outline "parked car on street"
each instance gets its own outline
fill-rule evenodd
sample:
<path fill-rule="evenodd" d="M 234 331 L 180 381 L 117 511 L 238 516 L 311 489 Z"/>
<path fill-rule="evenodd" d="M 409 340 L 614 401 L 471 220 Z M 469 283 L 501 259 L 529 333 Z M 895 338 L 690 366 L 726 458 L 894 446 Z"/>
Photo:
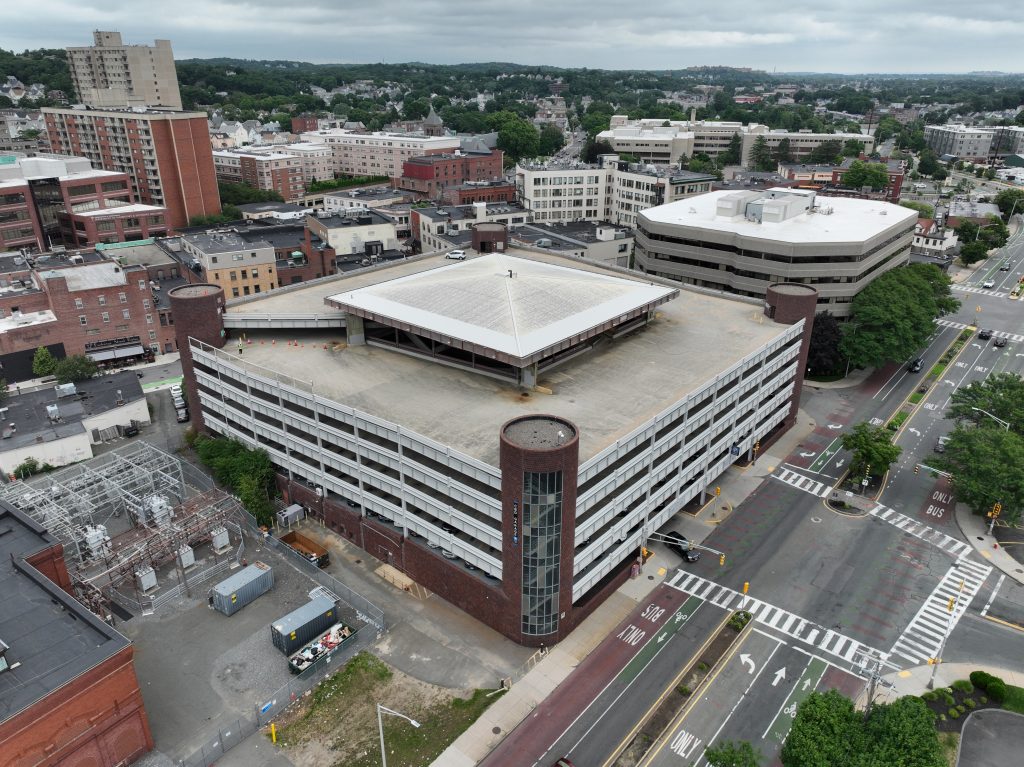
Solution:
<path fill-rule="evenodd" d="M 189 416 L 188 412 L 186 408 L 176 408 L 176 414 L 177 422 L 181 423 L 189 421 Z"/>
<path fill-rule="evenodd" d="M 981 329 L 978 334 L 978 338 L 982 340 L 987 340 L 991 338 L 994 332 L 990 329 Z"/>
<path fill-rule="evenodd" d="M 699 560 L 700 556 L 700 552 L 692 548 L 687 538 L 675 531 L 671 531 L 665 535 L 667 547 L 679 556 L 686 562 L 695 562 Z"/>

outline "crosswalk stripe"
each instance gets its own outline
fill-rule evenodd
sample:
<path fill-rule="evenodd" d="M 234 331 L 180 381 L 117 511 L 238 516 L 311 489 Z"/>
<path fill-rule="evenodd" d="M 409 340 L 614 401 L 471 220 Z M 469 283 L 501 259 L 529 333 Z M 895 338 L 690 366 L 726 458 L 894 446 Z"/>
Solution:
<path fill-rule="evenodd" d="M 961 566 L 975 564 L 964 558 L 973 550 L 970 545 L 949 535 L 929 526 L 916 522 L 909 517 L 881 504 L 880 504 L 870 510 L 869 514 L 903 531 L 958 557 Z"/>

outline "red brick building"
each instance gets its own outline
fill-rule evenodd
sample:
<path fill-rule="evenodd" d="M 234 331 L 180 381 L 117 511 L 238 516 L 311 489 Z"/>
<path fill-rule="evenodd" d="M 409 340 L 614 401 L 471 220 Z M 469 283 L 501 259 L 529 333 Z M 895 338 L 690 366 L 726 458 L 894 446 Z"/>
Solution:
<path fill-rule="evenodd" d="M 15 250 L 22 248 L 39 249 L 43 239 L 43 234 L 32 196 L 30 186 L 27 180 L 14 180 L 0 181 L 0 251 Z"/>
<path fill-rule="evenodd" d="M 394 183 L 397 188 L 418 193 L 432 199 L 438 198 L 447 189 L 470 182 L 493 181 L 502 177 L 503 163 L 503 154 L 499 149 L 486 152 L 462 152 L 428 155 L 410 158 L 403 163 L 403 174 Z"/>
<path fill-rule="evenodd" d="M 446 189 L 441 196 L 441 203 L 454 206 L 467 205 L 478 202 L 516 202 L 516 189 L 514 184 L 501 180 L 488 182 L 469 182 Z"/>
<path fill-rule="evenodd" d="M 46 108 L 44 112 L 51 151 L 62 154 L 84 156 L 103 169 L 125 173 L 130 179 L 133 198 L 142 204 L 167 207 L 167 223 L 173 228 L 186 227 L 191 217 L 216 215 L 221 211 L 206 114 L 200 113 L 147 111 L 87 110 Z"/>
<path fill-rule="evenodd" d="M 293 200 L 301 197 L 305 190 L 305 175 L 302 158 L 297 155 L 283 151 L 262 151 L 256 152 L 237 149 L 224 149 L 213 152 L 213 159 L 217 181 L 242 184 L 258 189 L 277 192 L 286 200 Z"/>
<path fill-rule="evenodd" d="M 319 119 L 316 114 L 308 113 L 304 113 L 291 119 L 291 133 L 298 134 L 305 132 L 315 131 L 319 129 Z"/>
<path fill-rule="evenodd" d="M 133 648 L 130 642 L 74 599 L 61 544 L 29 517 L 5 503 L 0 503 L 0 527 L 6 532 L 0 538 L 0 639 L 0 697 L 5 704 L 0 713 L 0 754 L 5 767 L 53 767 L 69 765 L 108 767 L 130 763 L 152 749 L 153 742 L 133 663 Z"/>

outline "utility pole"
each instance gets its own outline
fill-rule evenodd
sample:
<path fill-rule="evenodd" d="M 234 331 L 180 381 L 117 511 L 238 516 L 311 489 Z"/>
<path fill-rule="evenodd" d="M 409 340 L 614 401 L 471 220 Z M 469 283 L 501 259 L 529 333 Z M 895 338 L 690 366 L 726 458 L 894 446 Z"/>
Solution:
<path fill-rule="evenodd" d="M 882 659 L 870 652 L 863 655 L 861 661 L 861 668 L 867 674 L 868 682 L 867 699 L 865 707 L 865 718 L 869 717 L 875 698 L 877 687 L 880 686 L 889 688 L 893 687 L 892 683 L 888 682 L 882 678 L 882 671 L 883 663 Z"/>

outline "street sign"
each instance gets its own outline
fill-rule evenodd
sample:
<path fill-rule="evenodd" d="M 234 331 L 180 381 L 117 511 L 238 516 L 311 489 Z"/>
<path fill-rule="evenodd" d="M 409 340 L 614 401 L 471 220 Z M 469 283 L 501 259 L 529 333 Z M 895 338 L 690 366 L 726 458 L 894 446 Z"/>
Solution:
<path fill-rule="evenodd" d="M 861 485 L 866 487 L 869 483 L 869 480 L 865 478 L 861 481 Z"/>

